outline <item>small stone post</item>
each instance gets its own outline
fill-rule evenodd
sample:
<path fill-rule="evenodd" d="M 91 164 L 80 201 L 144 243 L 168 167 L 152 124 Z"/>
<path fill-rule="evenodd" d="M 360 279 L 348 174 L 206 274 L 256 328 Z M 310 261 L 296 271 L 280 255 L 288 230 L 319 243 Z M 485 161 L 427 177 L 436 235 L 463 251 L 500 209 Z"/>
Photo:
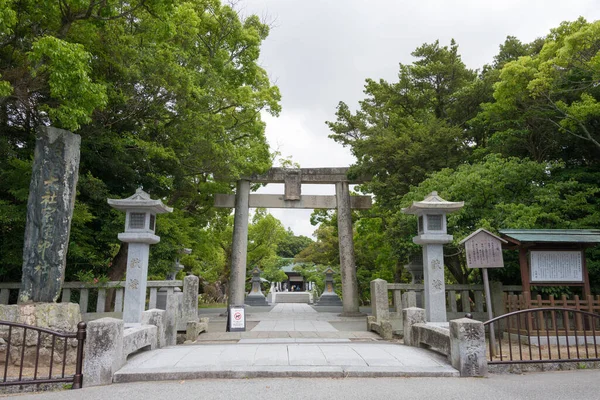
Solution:
<path fill-rule="evenodd" d="M 179 326 L 182 322 L 184 326 L 188 321 L 198 322 L 199 320 L 198 311 L 199 277 L 193 275 L 189 275 L 184 278 L 183 285 L 182 314 L 181 323 L 177 325 Z"/>
<path fill-rule="evenodd" d="M 228 306 L 244 304 L 245 294 L 246 265 L 247 255 L 248 228 L 249 208 L 250 180 L 238 180 L 237 185 L 235 200 L 234 229 L 232 243 L 232 248 L 229 289 Z"/>
<path fill-rule="evenodd" d="M 83 383 L 84 387 L 107 385 L 112 383 L 114 373 L 122 367 L 125 361 L 123 355 L 123 347 L 124 325 L 122 320 L 111 318 L 102 318 L 88 322 L 87 327 L 87 336 L 84 344 Z"/>
<path fill-rule="evenodd" d="M 114 208 L 126 212 L 125 232 L 119 234 L 118 238 L 122 241 L 128 243 L 128 251 L 123 319 L 126 324 L 141 324 L 142 312 L 145 308 L 149 250 L 149 245 L 158 243 L 160 239 L 155 233 L 156 214 L 172 212 L 172 208 L 167 207 L 159 200 L 152 200 L 149 195 L 140 188 L 134 195 L 126 199 L 108 199 L 108 203 Z"/>
<path fill-rule="evenodd" d="M 380 279 L 375 279 L 370 282 L 372 314 L 378 322 L 381 321 L 390 319 L 389 308 L 387 281 Z"/>
<path fill-rule="evenodd" d="M 403 319 L 404 343 L 405 345 L 419 347 L 418 339 L 414 337 L 413 333 L 412 326 L 416 324 L 425 323 L 426 321 L 426 314 L 424 309 L 413 307 L 402 309 Z"/>
<path fill-rule="evenodd" d="M 339 242 L 340 264 L 342 279 L 342 297 L 343 309 L 342 316 L 353 316 L 362 315 L 359 310 L 358 287 L 357 280 L 354 250 L 350 195 L 348 182 L 338 182 L 336 185 L 336 191 L 338 219 L 338 236 Z"/>
<path fill-rule="evenodd" d="M 446 322 L 446 301 L 444 267 L 443 245 L 452 241 L 452 235 L 447 235 L 446 213 L 460 210 L 465 202 L 449 202 L 438 196 L 437 192 L 431 192 L 422 202 L 415 202 L 409 207 L 402 210 L 405 214 L 415 214 L 418 218 L 418 231 L 419 235 L 413 238 L 413 242 L 423 246 L 424 286 L 426 318 L 430 322 Z"/>
<path fill-rule="evenodd" d="M 461 376 L 485 376 L 487 373 L 486 346 L 484 326 L 482 322 L 465 318 L 450 321 L 450 357 L 452 366 L 459 371 Z"/>
<path fill-rule="evenodd" d="M 22 276 L 19 302 L 55 302 L 58 298 L 63 284 L 72 217 L 74 207 L 80 157 L 80 136 L 64 130 L 50 127 L 38 127 L 27 209 L 27 217 L 24 240 Z"/>
<path fill-rule="evenodd" d="M 153 325 L 157 327 L 157 348 L 162 348 L 167 346 L 166 336 L 165 317 L 166 311 L 159 309 L 150 309 L 142 313 L 142 325 Z"/>

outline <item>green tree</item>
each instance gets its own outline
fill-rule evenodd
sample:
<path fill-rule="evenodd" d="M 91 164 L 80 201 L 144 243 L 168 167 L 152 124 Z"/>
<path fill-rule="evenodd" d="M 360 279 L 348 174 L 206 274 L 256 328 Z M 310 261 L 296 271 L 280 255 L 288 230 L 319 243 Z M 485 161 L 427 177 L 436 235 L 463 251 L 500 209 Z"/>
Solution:
<path fill-rule="evenodd" d="M 26 1 L 0 3 L 0 117 L 0 175 L 11 180 L 0 188 L 0 219 L 9 223 L 0 233 L 7 252 L 2 255 L 3 264 L 11 271 L 4 279 L 17 279 L 20 274 L 19 249 L 22 245 L 22 221 L 28 184 L 26 170 L 33 153 L 36 125 L 49 124 L 75 131 L 82 136 L 80 178 L 67 270 L 84 268 L 110 274 L 115 280 L 123 275 L 126 248 L 118 243 L 116 235 L 121 229 L 122 217 L 107 206 L 106 197 L 126 198 L 140 185 L 155 198 L 160 198 L 182 212 L 158 218 L 158 233 L 163 236 L 150 263 L 159 275 L 178 256 L 176 252 L 219 216 L 211 206 L 213 193 L 232 191 L 231 185 L 216 181 L 232 182 L 241 175 L 265 171 L 272 163 L 259 112 L 278 113 L 280 95 L 277 87 L 271 85 L 266 72 L 258 64 L 260 44 L 268 35 L 269 27 L 253 15 L 242 19 L 235 9 L 216 0 L 188 2 L 180 0 L 135 0 L 131 2 L 70 0 L 53 3 Z"/>
<path fill-rule="evenodd" d="M 293 258 L 313 242 L 310 238 L 301 235 L 297 236 L 288 228 L 284 237 L 280 241 L 278 245 L 277 252 L 277 256 L 285 258 Z"/>
<path fill-rule="evenodd" d="M 430 192 L 436 190 L 445 199 L 451 201 L 465 201 L 465 207 L 459 211 L 448 215 L 448 232 L 454 236 L 454 242 L 446 246 L 445 264 L 458 283 L 468 283 L 472 278 L 473 270 L 467 269 L 462 247 L 457 243 L 478 228 L 484 228 L 493 232 L 503 228 L 519 228 L 523 229 L 546 228 L 564 229 L 575 228 L 594 228 L 600 215 L 598 210 L 600 190 L 591 175 L 567 169 L 561 164 L 550 165 L 526 159 L 504 158 L 497 155 L 490 155 L 480 162 L 462 165 L 455 169 L 446 169 L 435 173 L 412 190 L 401 201 L 405 207 L 413 201 L 421 200 Z M 413 216 L 398 214 L 394 223 L 394 233 L 406 239 L 416 234 L 416 223 Z M 503 280 L 509 283 L 518 283 L 518 263 L 496 274 L 504 274 Z M 412 250 L 406 248 L 406 258 Z"/>

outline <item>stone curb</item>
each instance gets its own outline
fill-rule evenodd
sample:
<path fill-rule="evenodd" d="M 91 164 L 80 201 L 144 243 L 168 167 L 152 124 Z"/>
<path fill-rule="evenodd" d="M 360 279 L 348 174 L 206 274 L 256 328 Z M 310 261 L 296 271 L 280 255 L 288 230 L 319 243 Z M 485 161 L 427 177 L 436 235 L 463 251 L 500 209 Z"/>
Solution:
<path fill-rule="evenodd" d="M 371 368 L 367 369 L 352 367 L 304 367 L 284 368 L 278 367 L 272 369 L 264 368 L 248 368 L 238 369 L 233 367 L 226 370 L 213 369 L 197 370 L 180 369 L 167 372 L 150 370 L 137 372 L 117 372 L 113 379 L 113 383 L 124 383 L 153 381 L 208 379 L 238 379 L 261 378 L 367 378 L 402 377 L 459 377 L 458 371 L 438 370 L 434 368 Z"/>

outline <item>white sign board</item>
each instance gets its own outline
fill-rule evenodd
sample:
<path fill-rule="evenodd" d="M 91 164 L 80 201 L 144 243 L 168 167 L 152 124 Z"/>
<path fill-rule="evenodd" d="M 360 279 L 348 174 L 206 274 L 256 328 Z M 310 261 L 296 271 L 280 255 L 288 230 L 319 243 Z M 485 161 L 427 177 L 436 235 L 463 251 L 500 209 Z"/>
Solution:
<path fill-rule="evenodd" d="M 483 230 L 481 230 L 464 241 L 467 263 L 468 268 L 500 268 L 504 267 L 501 244 L 501 240 L 495 236 L 490 234 Z"/>
<path fill-rule="evenodd" d="M 531 283 L 542 282 L 583 282 L 583 256 L 581 251 L 530 251 L 530 258 Z"/>
<path fill-rule="evenodd" d="M 242 331 L 246 331 L 245 322 L 246 322 L 245 317 L 245 311 L 244 307 L 237 307 L 231 306 L 229 309 L 229 332 Z"/>

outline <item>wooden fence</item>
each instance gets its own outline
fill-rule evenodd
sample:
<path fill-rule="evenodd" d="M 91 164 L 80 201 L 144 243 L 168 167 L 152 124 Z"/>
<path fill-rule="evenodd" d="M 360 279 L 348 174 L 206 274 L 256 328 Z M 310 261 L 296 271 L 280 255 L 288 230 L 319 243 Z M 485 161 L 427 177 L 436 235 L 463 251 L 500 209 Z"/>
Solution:
<path fill-rule="evenodd" d="M 454 284 L 445 286 L 446 294 L 447 320 L 462 318 L 467 313 L 471 313 L 475 319 L 485 322 L 488 318 L 483 285 Z M 406 301 L 405 293 L 415 292 L 417 300 L 417 306 L 423 307 L 424 301 L 424 288 L 423 284 L 410 284 L 388 283 L 388 292 L 391 292 L 391 304 L 392 308 L 391 319 L 402 319 L 402 311 L 407 305 L 402 303 Z M 522 286 L 516 285 L 505 285 L 495 282 L 492 286 L 493 309 L 497 312 L 505 313 L 503 299 L 522 291 Z"/>

